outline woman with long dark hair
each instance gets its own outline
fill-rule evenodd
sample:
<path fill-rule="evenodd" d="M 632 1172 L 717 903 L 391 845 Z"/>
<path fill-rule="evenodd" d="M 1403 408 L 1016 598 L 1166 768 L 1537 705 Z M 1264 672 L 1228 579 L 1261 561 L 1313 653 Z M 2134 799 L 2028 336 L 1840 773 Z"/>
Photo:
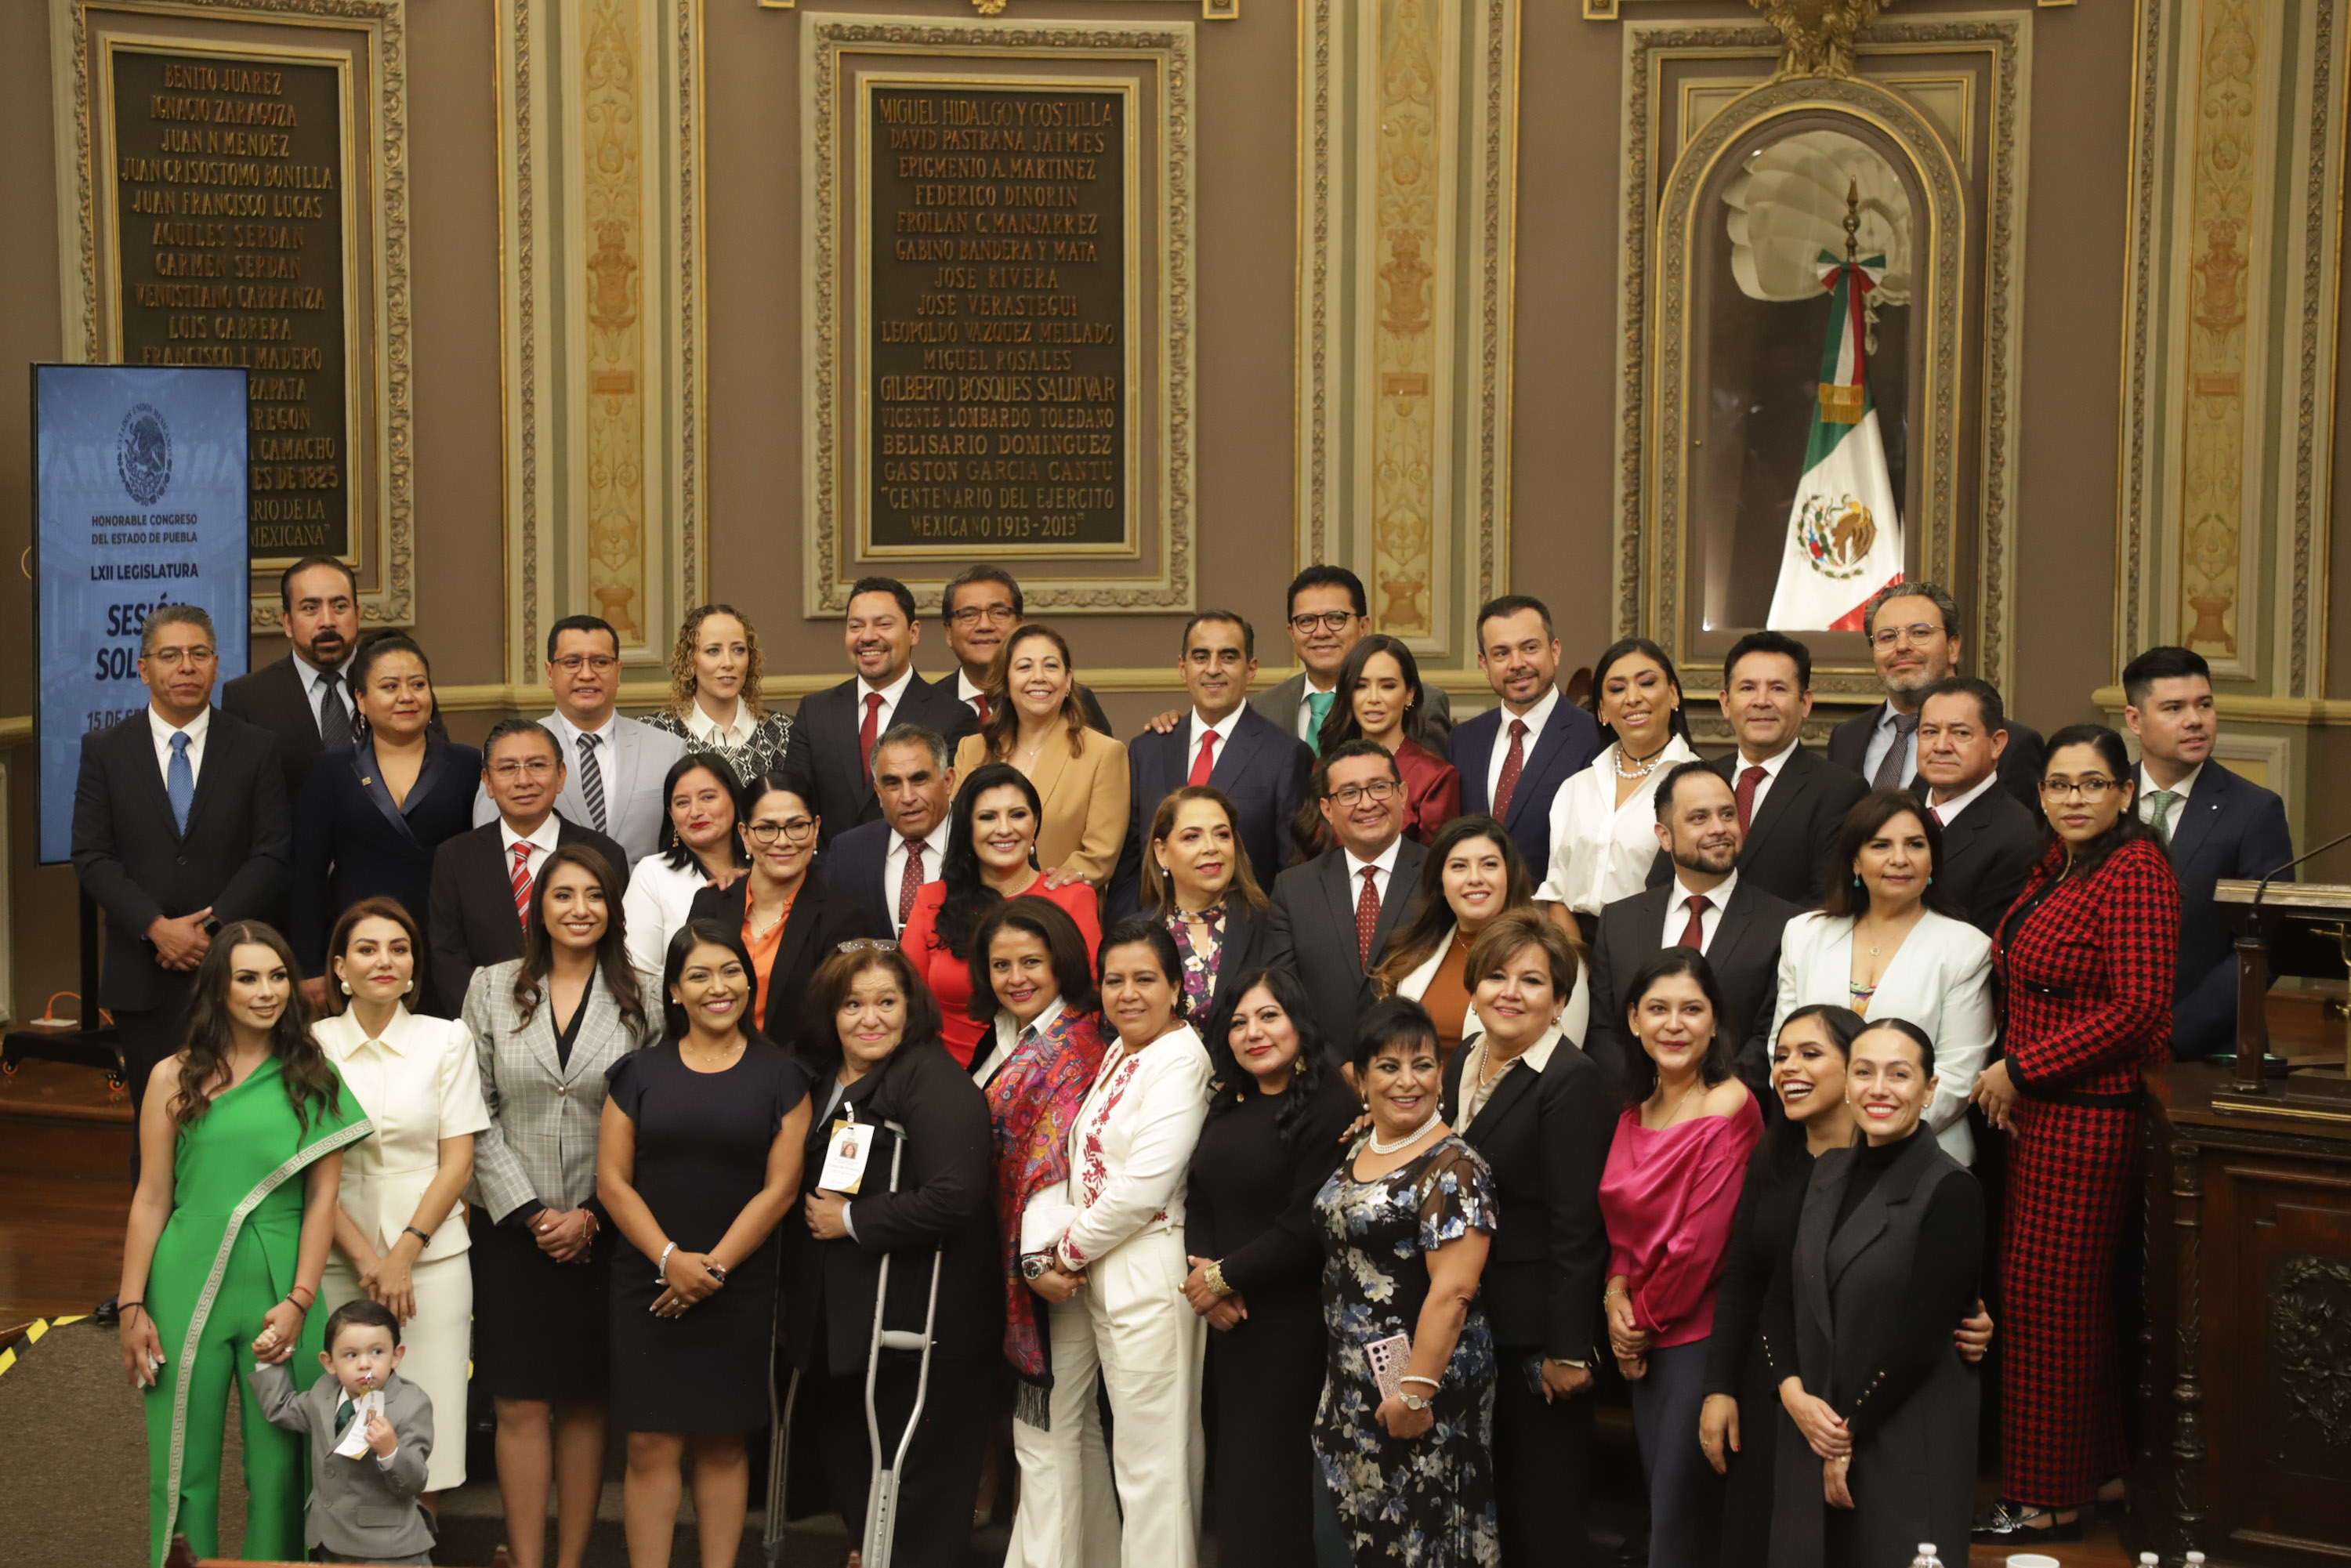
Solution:
<path fill-rule="evenodd" d="M 1303 1564 L 1312 1559 L 1311 1500 L 1320 1483 L 1311 1465 L 1311 1427 L 1322 1381 L 1323 1330 L 1317 1294 L 1322 1251 L 1311 1201 L 1344 1152 L 1343 1136 L 1359 1111 L 1355 1094 L 1327 1065 L 1303 985 L 1287 969 L 1256 969 L 1242 978 L 1230 1013 L 1212 1024 L 1216 1071 L 1207 1118 L 1192 1157 L 1186 1203 L 1186 1299 L 1209 1325 L 1206 1383 L 1215 1429 L 1217 1562 L 1224 1566 Z"/>
<path fill-rule="evenodd" d="M 1035 852 L 1044 868 L 1101 886 L 1115 868 L 1128 823 L 1131 785 L 1124 744 L 1089 727 L 1067 641 L 1050 625 L 1031 622 L 1012 632 L 991 661 L 985 695 L 990 707 L 977 732 L 958 743 L 954 767 L 965 788 L 988 764 L 1008 764 L 1030 781 L 1040 800 Z"/>
<path fill-rule="evenodd" d="M 298 1382 L 316 1381 L 325 1314 L 313 1312 L 331 1244 L 343 1150 L 373 1130 L 311 1036 L 293 952 L 279 933 L 257 922 L 236 922 L 216 933 L 193 979 L 183 1049 L 156 1066 L 139 1118 L 143 1157 L 125 1236 L 118 1332 L 126 1375 L 144 1394 L 150 1458 L 151 1562 L 160 1564 L 174 1533 L 185 1534 L 200 1555 L 216 1555 L 225 1408 L 236 1382 L 247 1501 L 245 1551 L 288 1560 L 304 1552 L 307 1453 L 301 1437 L 269 1425 L 245 1375 L 254 1355 L 289 1346 Z"/>
<path fill-rule="evenodd" d="M 1604 904 L 1642 891 L 1657 853 L 1654 797 L 1656 774 L 1695 759 L 1677 670 L 1664 649 L 1645 638 L 1632 637 L 1611 644 L 1595 663 L 1590 702 L 1609 743 L 1590 764 L 1562 784 L 1551 804 L 1550 862 L 1535 899 L 1574 916 L 1587 944 L 1592 939 L 1599 911 Z"/>
<path fill-rule="evenodd" d="M 1269 903 L 1257 883 L 1241 843 L 1238 813 L 1228 798 L 1210 785 L 1186 785 L 1171 793 L 1156 809 L 1146 834 L 1143 864 L 1144 912 L 1165 920 L 1178 948 L 1188 1015 L 1207 1020 L 1229 1008 L 1262 936 Z"/>
<path fill-rule="evenodd" d="M 617 871 L 596 850 L 567 843 L 547 856 L 533 884 L 524 956 L 476 970 L 462 1014 L 475 1043 L 477 1071 L 491 1124 L 475 1139 L 471 1237 L 475 1302 L 475 1376 L 492 1398 L 496 1416 L 496 1465 L 510 1549 L 519 1568 L 541 1568 L 550 1487 L 557 1497 L 558 1563 L 572 1568 L 585 1551 L 602 1481 L 610 1279 L 615 1240 L 596 1195 L 597 1139 L 611 1065 L 659 1035 L 659 1020 L 649 1019 L 628 954 Z"/>
<path fill-rule="evenodd" d="M 744 793 L 737 838 L 749 854 L 749 873 L 727 885 L 707 885 L 693 896 L 689 919 L 710 921 L 737 932 L 752 964 L 753 998 L 747 1024 L 785 1050 L 793 1048 L 802 1018 L 802 997 L 817 967 L 830 957 L 839 944 L 859 935 L 860 925 L 852 898 L 812 872 L 820 830 L 812 784 L 792 773 L 777 772 L 751 781 Z"/>
<path fill-rule="evenodd" d="M 1405 643 L 1393 636 L 1373 632 L 1351 648 L 1336 675 L 1334 700 L 1314 740 L 1316 756 L 1331 756 L 1338 746 L 1361 737 L 1380 745 L 1393 755 L 1403 787 L 1402 816 L 1404 834 L 1427 846 L 1442 825 L 1460 813 L 1460 775 L 1445 758 L 1425 745 L 1427 700 L 1415 656 Z M 1311 799 L 1293 822 L 1293 836 L 1303 861 L 1328 851 L 1335 841 Z"/>
<path fill-rule="evenodd" d="M 1468 954 L 1479 934 L 1505 913 L 1534 907 L 1532 883 L 1522 854 L 1506 831 L 1490 816 L 1476 815 L 1454 819 L 1437 835 L 1423 865 L 1416 914 L 1389 942 L 1372 978 L 1380 996 L 1399 995 L 1419 1001 L 1432 1018 L 1447 1057 L 1483 1027 L 1470 1006 L 1476 983 L 1469 971 Z M 1563 1039 L 1581 1044 L 1589 1022 L 1588 961 L 1573 932 L 1568 937 L 1575 959 L 1576 983 L 1559 1020 Z"/>
<path fill-rule="evenodd" d="M 1085 882 L 1054 883 L 1037 866 L 1034 852 L 1042 810 L 1037 788 L 1025 774 L 1007 763 L 985 763 L 962 781 L 950 810 L 949 836 L 939 882 L 922 885 L 899 941 L 935 998 L 943 1016 L 943 1036 L 949 1053 L 968 1069 L 974 1062 L 987 1026 L 971 1016 L 970 954 L 979 921 L 1005 900 L 1026 895 L 1041 896 L 1063 907 L 1086 936 L 1090 954 L 1098 946 L 1101 933 L 1094 888 Z"/>
<path fill-rule="evenodd" d="M 690 751 L 671 765 L 662 786 L 671 825 L 666 846 L 638 861 L 631 872 L 623 903 L 632 960 L 645 995 L 658 995 L 669 941 L 690 916 L 695 897 L 706 888 L 726 889 L 745 876 L 752 862 L 751 852 L 737 828 L 744 808 L 744 783 L 718 751 Z"/>
<path fill-rule="evenodd" d="M 748 619 L 728 603 L 710 603 L 691 610 L 681 623 L 670 659 L 671 691 L 667 706 L 643 721 L 685 740 L 689 754 L 719 757 L 737 778 L 753 779 L 784 764 L 794 721 L 789 716 L 767 711 L 759 687 L 765 664 L 758 633 Z"/>
<path fill-rule="evenodd" d="M 617 1254 L 610 1281 L 611 1419 L 628 1435 L 623 1521 L 633 1568 L 659 1568 L 669 1561 L 687 1456 L 692 1453 L 696 1525 L 705 1563 L 732 1562 L 740 1548 L 750 1480 L 745 1434 L 770 1422 L 768 1367 L 774 1336 L 780 1250 L 776 1233 L 799 1188 L 810 1115 L 809 1070 L 765 1039 L 752 1021 L 753 968 L 737 930 L 717 922 L 692 921 L 674 937 L 664 962 L 664 1037 L 610 1065 L 597 1151 L 597 1195 L 631 1249 Z"/>
<path fill-rule="evenodd" d="M 1975 1539 L 2016 1543 L 2081 1539 L 2080 1511 L 2124 1465 L 2116 1337 L 2106 1297 L 2135 1177 L 2142 1066 L 2166 1059 L 2179 946 L 2179 889 L 2163 847 L 2132 808 L 2136 777 L 2120 736 L 2104 726 L 2074 725 L 2049 737 L 2042 786 L 2049 847 L 1995 933 L 2004 1001 L 2003 1057 L 1980 1072 L 1973 1095 L 1993 1125 L 2010 1134 L 1999 1267 L 2005 1335 L 2001 1392 L 2001 1501 L 1979 1521 Z"/>

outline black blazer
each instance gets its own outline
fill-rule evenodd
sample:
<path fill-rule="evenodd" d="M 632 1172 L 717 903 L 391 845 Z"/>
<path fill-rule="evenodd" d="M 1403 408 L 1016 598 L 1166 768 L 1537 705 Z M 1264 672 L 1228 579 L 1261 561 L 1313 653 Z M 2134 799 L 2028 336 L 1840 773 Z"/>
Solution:
<path fill-rule="evenodd" d="M 1282 873 L 1274 883 L 1259 965 L 1292 969 L 1307 990 L 1332 1071 L 1351 1054 L 1357 1020 L 1374 1000 L 1372 984 L 1360 956 L 1354 913 L 1357 895 L 1346 850 L 1342 846 Z M 1375 968 L 1393 933 L 1416 912 L 1426 848 L 1407 838 L 1400 840 L 1398 858 L 1389 878 L 1373 938 L 1370 967 Z"/>
<path fill-rule="evenodd" d="M 246 722 L 267 730 L 277 737 L 287 800 L 298 802 L 309 774 L 324 747 L 316 714 L 303 683 L 303 675 L 290 653 L 225 684 L 221 691 L 220 706 Z"/>
<path fill-rule="evenodd" d="M 1520 779 L 1513 792 L 1505 827 L 1539 881 L 1550 862 L 1551 807 L 1559 789 L 1598 754 L 1605 742 L 1593 717 L 1562 694 L 1541 734 L 1529 736 Z M 1460 775 L 1463 814 L 1491 814 L 1487 778 L 1496 747 L 1508 745 L 1503 737 L 1504 710 L 1499 706 L 1460 723 L 1451 733 L 1447 757 Z"/>
<path fill-rule="evenodd" d="M 1232 730 L 1214 758 L 1209 783 L 1231 800 L 1238 816 L 1240 841 L 1259 887 L 1269 889 L 1289 861 L 1290 827 L 1302 802 L 1314 761 L 1311 749 L 1246 704 L 1238 712 Z M 1129 741 L 1130 825 L 1108 890 L 1107 918 L 1114 920 L 1140 912 L 1142 894 L 1142 859 L 1150 825 L 1162 801 L 1187 780 L 1192 761 L 1187 750 L 1190 713 L 1167 735 L 1146 731 Z"/>
<path fill-rule="evenodd" d="M 1988 789 L 1958 815 L 1942 823 L 1942 861 L 1935 869 L 1936 882 L 1964 913 L 1968 921 L 1991 938 L 2022 888 L 2025 877 L 2043 854 L 2046 838 L 2040 820 L 2002 788 Z"/>
<path fill-rule="evenodd" d="M 2039 732 L 2011 717 L 2003 722 L 2007 741 L 1997 769 L 2003 788 L 2037 819 L 2040 809 L 2040 785 L 2045 757 L 2045 745 Z M 1883 703 L 1839 724 L 1832 730 L 1826 748 L 1827 759 L 1865 779 L 1865 765 L 1868 745 L 1886 706 Z M 1924 785 L 1915 779 L 1905 783 L 1924 798 Z"/>
<path fill-rule="evenodd" d="M 1500 1222 L 1479 1287 L 1497 1345 L 1538 1350 L 1548 1358 L 1591 1361 L 1600 1342 L 1599 1309 L 1610 1248 L 1597 1196 L 1617 1116 L 1617 1099 L 1601 1070 L 1573 1041 L 1560 1038 L 1540 1073 L 1525 1063 L 1509 1069 L 1461 1135 L 1485 1157 L 1491 1170 Z M 1442 1107 L 1447 1124 L 1458 1127 L 1464 1065 L 1470 1054 L 1465 1041 L 1445 1068 Z"/>
<path fill-rule="evenodd" d="M 936 1040 L 902 1047 L 842 1093 L 860 1123 L 876 1124 L 875 1139 L 849 1215 L 855 1238 L 817 1242 L 796 1208 L 782 1222 L 784 1330 L 792 1364 L 802 1371 L 839 1375 L 862 1371 L 867 1361 L 882 1258 L 894 1254 L 883 1322 L 891 1330 L 921 1330 L 929 1292 L 932 1256 L 942 1253 L 935 1330 L 938 1355 L 976 1358 L 1000 1354 L 1004 1301 L 996 1221 L 991 1124 L 986 1097 Z M 816 1190 L 833 1123 L 845 1115 L 840 1105 L 824 1113 L 833 1082 L 824 1078 L 810 1090 L 812 1116 L 803 1163 L 802 1195 Z M 889 1192 L 890 1163 L 897 1140 L 878 1124 L 893 1121 L 907 1130 L 897 1193 Z"/>
<path fill-rule="evenodd" d="M 1855 772 L 1830 763 L 1800 745 L 1785 760 L 1748 828 L 1739 862 L 1742 883 L 1751 879 L 1779 898 L 1807 909 L 1819 904 L 1844 814 L 1869 792 L 1869 785 Z M 1724 757 L 1709 759 L 1708 765 L 1736 789 L 1738 775 L 1746 765 L 1736 748 Z M 1674 875 L 1669 855 L 1660 849 L 1647 879 L 1652 889 L 1665 885 Z"/>
<path fill-rule="evenodd" d="M 1759 1096 L 1768 1092 L 1770 1042 L 1766 1038 L 1775 1007 L 1781 941 L 1784 927 L 1803 909 L 1771 894 L 1741 871 L 1706 955 L 1721 990 L 1729 1027 L 1736 1030 L 1739 1074 Z M 1629 1051 L 1639 1048 L 1627 1038 L 1624 1015 L 1632 977 L 1664 946 L 1665 921 L 1675 890 L 1669 883 L 1606 904 L 1599 916 L 1592 957 L 1592 995 L 1585 1052 L 1600 1066 L 1613 1089 L 1623 1082 Z"/>
<path fill-rule="evenodd" d="M 758 979 L 754 1004 L 764 1003 L 760 1031 L 780 1047 L 790 1049 L 798 1034 L 802 999 L 817 967 L 842 943 L 866 935 L 849 899 L 813 876 L 805 877 L 788 914 L 770 972 Z M 687 918 L 713 920 L 733 932 L 741 930 L 749 880 L 747 876 L 737 879 L 728 888 L 705 887 L 695 894 Z"/>
<path fill-rule="evenodd" d="M 2215 882 L 2223 878 L 2259 879 L 2292 861 L 2294 852 L 2281 799 L 2276 794 L 2229 771 L 2216 759 L 2207 759 L 2198 774 L 2172 836 L 2168 852 L 2180 890 L 2181 919 L 2171 1043 L 2175 1059 L 2191 1059 L 2234 1049 L 2237 976 L 2232 936 L 2213 899 Z M 2142 767 L 2137 775 L 2141 800 L 2151 788 Z"/>
<path fill-rule="evenodd" d="M 106 914 L 107 936 L 98 1005 L 130 1010 L 166 1007 L 186 993 L 189 975 L 162 968 L 145 933 L 153 921 L 209 908 L 223 925 L 248 919 L 278 921 L 291 856 L 291 823 L 276 739 L 266 731 L 215 708 L 209 718 L 185 834 L 176 825 L 154 744 L 147 706 L 126 720 L 82 737 L 70 842 L 72 862 L 81 885 Z"/>
<path fill-rule="evenodd" d="M 425 938 L 423 957 L 430 955 L 430 904 L 433 862 L 441 843 L 471 830 L 472 810 L 482 764 L 476 748 L 428 737 L 423 766 L 403 806 L 395 806 L 376 766 L 372 748 L 342 747 L 321 754 L 298 800 L 295 819 L 293 875 L 287 935 L 308 974 L 326 974 L 326 950 L 334 923 L 351 904 L 378 894 L 396 899 L 415 919 Z"/>
<path fill-rule="evenodd" d="M 525 956 L 525 936 L 515 906 L 499 821 L 494 821 L 443 841 L 434 856 L 429 892 L 430 980 L 444 1017 L 459 1017 L 475 970 Z M 630 868 L 623 852 L 611 839 L 559 816 L 558 847 L 578 844 L 596 851 L 611 862 L 624 889 Z M 650 1017 L 659 1018 L 659 998 L 647 998 Z"/>
<path fill-rule="evenodd" d="M 786 753 L 785 767 L 815 782 L 821 848 L 853 826 L 880 820 L 879 801 L 861 762 L 859 741 L 862 721 L 860 681 L 854 676 L 838 685 L 807 695 L 799 706 Z M 974 710 L 957 699 L 953 678 L 933 683 L 914 673 L 890 719 L 891 726 L 913 723 L 925 726 L 945 736 L 951 752 L 956 741 L 977 728 Z"/>
<path fill-rule="evenodd" d="M 855 936 L 883 940 L 895 937 L 897 927 L 889 899 L 895 891 L 883 885 L 892 827 L 884 821 L 878 820 L 851 828 L 836 837 L 817 861 L 814 873 L 826 885 L 847 901 L 858 925 Z M 935 874 L 937 866 L 925 867 Z"/>

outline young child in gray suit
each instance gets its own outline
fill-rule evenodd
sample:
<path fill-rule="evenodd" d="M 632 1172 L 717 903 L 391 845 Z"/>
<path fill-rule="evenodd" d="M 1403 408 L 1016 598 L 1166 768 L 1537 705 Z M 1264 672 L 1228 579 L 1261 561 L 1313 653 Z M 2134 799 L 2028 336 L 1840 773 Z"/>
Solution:
<path fill-rule="evenodd" d="M 267 1420 L 282 1428 L 309 1435 L 312 1482 L 305 1541 L 320 1561 L 429 1567 L 436 1530 L 430 1515 L 416 1500 L 424 1484 L 434 1430 L 431 1401 L 423 1390 L 396 1375 L 402 1355 L 398 1319 L 383 1305 L 363 1297 L 340 1306 L 328 1320 L 320 1362 L 329 1375 L 298 1393 L 285 1364 L 294 1349 L 266 1329 L 254 1344 L 253 1390 Z M 383 1408 L 368 1412 L 360 1443 L 347 1443 L 360 1402 L 380 1390 Z M 337 1451 L 348 1446 L 360 1449 L 350 1456 Z"/>

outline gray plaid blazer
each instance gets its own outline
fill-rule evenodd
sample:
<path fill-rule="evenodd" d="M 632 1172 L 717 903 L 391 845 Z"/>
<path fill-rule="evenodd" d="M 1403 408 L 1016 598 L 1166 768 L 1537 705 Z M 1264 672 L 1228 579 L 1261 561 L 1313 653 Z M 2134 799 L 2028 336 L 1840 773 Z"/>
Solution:
<path fill-rule="evenodd" d="M 473 1197 L 495 1222 L 535 1199 L 551 1208 L 569 1210 L 582 1207 L 595 1194 L 599 1127 L 607 1089 L 606 1070 L 622 1056 L 658 1037 L 657 1014 L 642 1038 L 628 1028 L 600 968 L 583 1004 L 586 1010 L 567 1066 L 559 1065 L 551 1009 L 543 1002 L 525 1023 L 514 1000 L 513 987 L 521 959 L 485 967 L 473 975 L 462 1015 L 475 1041 L 481 1082 L 492 1124 L 475 1138 Z"/>

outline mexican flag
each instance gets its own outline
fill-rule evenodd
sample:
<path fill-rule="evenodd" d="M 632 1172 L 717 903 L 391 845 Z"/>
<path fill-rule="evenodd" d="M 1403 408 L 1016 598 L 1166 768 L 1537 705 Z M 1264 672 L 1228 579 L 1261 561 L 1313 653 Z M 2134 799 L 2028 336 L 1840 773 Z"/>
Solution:
<path fill-rule="evenodd" d="M 1802 474 L 1798 485 L 1768 625 L 1778 630 L 1861 630 L 1862 607 L 1878 590 L 1902 578 L 1902 536 L 1876 409 L 1865 374 L 1864 298 L 1885 271 L 1883 255 L 1844 261 L 1823 250 L 1822 283 L 1833 295 L 1830 319 Z"/>

